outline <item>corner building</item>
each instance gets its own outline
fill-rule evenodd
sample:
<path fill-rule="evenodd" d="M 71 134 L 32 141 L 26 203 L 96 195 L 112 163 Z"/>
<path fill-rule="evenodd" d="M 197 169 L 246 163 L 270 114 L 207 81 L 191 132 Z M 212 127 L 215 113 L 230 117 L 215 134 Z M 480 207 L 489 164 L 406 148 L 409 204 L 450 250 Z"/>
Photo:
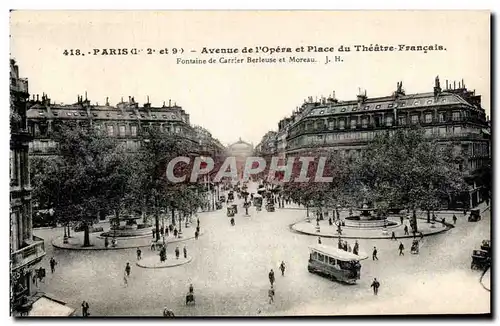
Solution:
<path fill-rule="evenodd" d="M 35 264 L 41 261 L 45 254 L 44 240 L 33 235 L 32 214 L 32 207 L 29 160 L 28 154 L 30 142 L 32 138 L 28 130 L 26 115 L 28 92 L 28 80 L 19 77 L 19 69 L 15 61 L 11 59 L 10 64 L 10 124 L 11 128 L 10 151 L 10 249 L 11 307 L 13 314 L 26 313 L 30 310 L 33 303 L 33 295 L 35 291 L 32 287 L 32 280 Z"/>
<path fill-rule="evenodd" d="M 435 78 L 433 92 L 406 94 L 400 81 L 391 96 L 368 98 L 366 92 L 360 92 L 356 100 L 340 101 L 333 96 L 314 102 L 311 97 L 289 117 L 280 121 L 278 134 L 287 134 L 278 139 L 278 155 L 296 155 L 312 147 L 328 149 L 344 157 L 354 157 L 361 154 L 362 149 L 377 135 L 400 128 L 407 128 L 413 125 L 423 126 L 426 136 L 435 138 L 440 142 L 454 145 L 456 150 L 461 151 L 466 159 L 464 166 L 459 166 L 463 170 L 470 185 L 469 192 L 456 202 L 449 203 L 449 207 L 471 207 L 486 199 L 486 195 L 474 174 L 479 169 L 490 164 L 490 127 L 484 110 L 481 105 L 481 96 L 467 89 L 463 81 L 451 84 L 446 81 L 446 86 L 442 90 L 439 76 Z"/>

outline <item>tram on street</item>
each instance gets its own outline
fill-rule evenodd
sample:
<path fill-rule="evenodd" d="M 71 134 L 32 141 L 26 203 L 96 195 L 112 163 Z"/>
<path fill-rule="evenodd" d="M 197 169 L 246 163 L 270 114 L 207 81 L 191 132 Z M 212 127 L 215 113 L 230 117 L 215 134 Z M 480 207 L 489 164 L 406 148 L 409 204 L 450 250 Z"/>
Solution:
<path fill-rule="evenodd" d="M 355 284 L 358 279 L 360 279 L 360 273 L 361 265 L 359 261 L 366 258 L 353 254 L 353 253 L 338 249 L 334 247 L 317 244 L 309 247 L 310 253 L 308 264 L 308 271 L 312 273 L 323 275 L 331 279 L 349 284 Z"/>

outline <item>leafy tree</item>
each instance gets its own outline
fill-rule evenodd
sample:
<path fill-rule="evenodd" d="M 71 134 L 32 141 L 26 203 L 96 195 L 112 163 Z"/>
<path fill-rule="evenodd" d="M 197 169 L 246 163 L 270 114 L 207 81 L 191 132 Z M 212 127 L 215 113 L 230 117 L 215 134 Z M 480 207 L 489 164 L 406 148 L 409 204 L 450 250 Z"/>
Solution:
<path fill-rule="evenodd" d="M 392 135 L 388 132 L 375 138 L 358 161 L 354 164 L 350 182 L 359 202 L 367 201 L 373 203 L 385 213 L 388 208 L 399 207 L 405 207 L 413 210 L 413 216 L 412 223 L 414 231 L 417 232 L 416 209 L 426 210 L 430 220 L 430 212 L 443 204 L 443 198 L 457 195 L 467 188 L 456 161 L 460 159 L 454 151 L 453 146 L 441 144 L 434 139 L 426 138 L 422 128 L 412 128 L 410 129 L 398 129 Z"/>
<path fill-rule="evenodd" d="M 70 221 L 78 221 L 82 223 L 84 228 L 84 246 L 90 246 L 89 228 L 101 209 L 112 209 L 124 190 L 127 178 L 124 159 L 120 159 L 122 151 L 115 139 L 105 136 L 96 128 L 61 125 L 55 133 L 54 138 L 58 144 L 58 155 L 51 159 L 35 160 L 33 177 L 35 190 L 34 195 L 40 202 L 53 207 L 60 221 L 68 225 Z"/>

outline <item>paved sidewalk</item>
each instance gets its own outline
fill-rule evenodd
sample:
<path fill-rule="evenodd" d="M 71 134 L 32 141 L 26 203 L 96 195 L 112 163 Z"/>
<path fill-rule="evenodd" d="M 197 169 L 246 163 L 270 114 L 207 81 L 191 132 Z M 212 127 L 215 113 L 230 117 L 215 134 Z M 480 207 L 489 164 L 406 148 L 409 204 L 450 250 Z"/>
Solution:
<path fill-rule="evenodd" d="M 148 237 L 141 237 L 139 238 L 135 237 L 127 239 L 128 238 L 117 238 L 117 243 L 115 247 L 111 247 L 111 238 L 108 238 L 109 242 L 107 249 L 104 245 L 104 239 L 100 237 L 101 232 L 97 233 L 90 233 L 90 239 L 91 247 L 83 247 L 83 242 L 84 232 L 79 232 L 77 233 L 73 233 L 71 238 L 68 239 L 68 243 L 63 243 L 63 237 L 58 237 L 52 240 L 52 245 L 57 248 L 61 249 L 78 250 L 112 250 L 127 249 L 141 247 L 151 247 L 152 236 Z M 168 244 L 194 239 L 194 234 L 197 228 L 192 226 L 191 227 L 182 229 L 182 237 L 175 238 L 172 234 L 165 238 L 165 242 Z M 200 236 L 202 236 L 204 232 L 203 228 L 200 228 Z M 162 237 L 159 241 L 162 242 Z"/>

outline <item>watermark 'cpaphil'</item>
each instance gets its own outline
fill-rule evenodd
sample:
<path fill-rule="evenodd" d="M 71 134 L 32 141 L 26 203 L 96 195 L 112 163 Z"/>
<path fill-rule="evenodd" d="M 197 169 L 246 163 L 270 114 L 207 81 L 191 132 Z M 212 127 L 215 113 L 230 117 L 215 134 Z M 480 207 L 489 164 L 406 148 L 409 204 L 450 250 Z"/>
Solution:
<path fill-rule="evenodd" d="M 333 176 L 325 176 L 325 168 L 327 161 L 327 157 L 287 157 L 286 164 L 283 158 L 277 157 L 273 157 L 267 162 L 265 158 L 259 157 L 247 157 L 243 163 L 235 157 L 231 156 L 227 157 L 222 164 L 216 165 L 212 157 L 204 157 L 200 156 L 193 159 L 189 157 L 177 157 L 168 162 L 166 169 L 166 177 L 170 182 L 177 183 L 189 181 L 193 183 L 198 181 L 201 177 L 209 175 L 211 176 L 216 175 L 210 179 L 215 182 L 219 182 L 224 178 L 232 179 L 234 181 L 241 179 L 245 182 L 254 176 L 265 173 L 267 180 L 274 180 L 278 174 L 282 182 L 332 182 Z M 191 169 L 180 169 L 185 172 L 179 175 L 174 172 L 180 170 L 175 168 L 182 163 Z"/>

